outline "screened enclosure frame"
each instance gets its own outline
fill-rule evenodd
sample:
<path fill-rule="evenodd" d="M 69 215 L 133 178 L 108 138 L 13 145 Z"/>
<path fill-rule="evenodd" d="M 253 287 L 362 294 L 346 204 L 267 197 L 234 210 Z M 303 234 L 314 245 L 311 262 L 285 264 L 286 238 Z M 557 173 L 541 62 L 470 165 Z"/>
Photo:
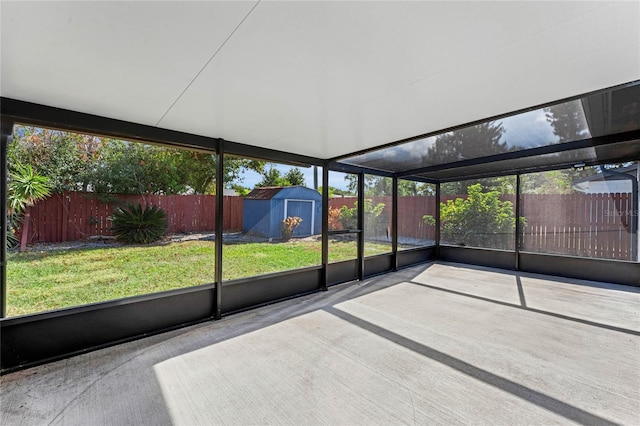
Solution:
<path fill-rule="evenodd" d="M 16 123 L 110 137 L 139 142 L 206 151 L 216 155 L 216 236 L 223 235 L 223 168 L 226 155 L 298 165 L 322 167 L 322 186 L 329 188 L 329 171 L 357 174 L 358 228 L 345 231 L 357 234 L 357 258 L 353 261 L 329 263 L 329 237 L 343 231 L 330 231 L 328 224 L 329 191 L 322 192 L 321 260 L 319 265 L 223 282 L 223 238 L 215 238 L 215 257 L 212 261 L 213 282 L 192 287 L 130 297 L 6 319 L 6 276 L 7 256 L 6 243 L 1 248 L 2 276 L 0 291 L 2 344 L 2 371 L 7 372 L 212 319 L 277 301 L 327 289 L 333 285 L 366 278 L 416 264 L 439 260 L 498 267 L 512 270 L 598 280 L 640 286 L 640 263 L 539 253 L 521 252 L 519 224 L 516 220 L 514 251 L 442 245 L 440 231 L 440 208 L 435 209 L 435 244 L 403 250 L 398 250 L 398 179 L 435 184 L 435 206 L 441 205 L 441 183 L 487 177 L 516 176 L 515 217 L 521 214 L 521 176 L 529 173 L 563 169 L 577 164 L 573 161 L 542 165 L 520 170 L 502 170 L 455 176 L 456 169 L 586 148 L 603 148 L 605 156 L 579 163 L 583 166 L 604 164 L 614 161 L 640 161 L 640 128 L 558 144 L 398 172 L 392 172 L 345 163 L 345 156 L 328 159 L 321 159 L 147 126 L 10 99 L 2 98 L 2 139 L 1 152 L 3 197 L 1 208 L 6 216 L 7 148 Z M 391 253 L 365 257 L 363 224 L 365 191 L 364 174 L 392 178 Z M 637 241 L 638 218 L 637 214 L 632 219 L 631 231 Z M 434 177 L 441 170 L 451 171 L 454 175 L 439 179 Z M 477 124 L 513 115 L 506 114 L 473 123 Z M 7 228 L 2 226 L 2 237 L 5 241 Z M 635 87 L 637 82 L 615 88 Z M 351 155 L 359 155 L 374 151 L 366 150 Z M 374 149 L 396 146 L 399 142 Z M 636 181 L 635 205 L 638 205 Z M 467 125 L 445 130 L 461 129 Z M 633 251 L 637 255 L 637 243 Z"/>

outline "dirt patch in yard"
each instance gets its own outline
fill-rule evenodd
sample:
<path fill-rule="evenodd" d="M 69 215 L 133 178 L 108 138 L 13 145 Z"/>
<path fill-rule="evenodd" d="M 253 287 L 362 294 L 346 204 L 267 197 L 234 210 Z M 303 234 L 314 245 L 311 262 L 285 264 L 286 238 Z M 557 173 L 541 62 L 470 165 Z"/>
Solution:
<path fill-rule="evenodd" d="M 27 246 L 25 252 L 40 252 L 60 250 L 76 250 L 106 248 L 120 247 L 126 245 L 118 242 L 111 236 L 95 236 L 84 240 L 54 243 L 36 243 Z M 205 233 L 177 234 L 172 234 L 167 236 L 161 240 L 149 245 L 163 245 L 182 242 L 193 241 L 215 241 L 215 233 Z M 274 239 L 270 239 L 251 234 L 246 234 L 241 232 L 223 233 L 223 243 L 228 244 L 255 243 L 268 242 L 278 243 L 280 240 Z M 320 239 L 320 235 L 303 238 L 295 238 L 290 241 L 316 241 Z M 18 247 L 8 250 L 11 252 L 18 252 Z"/>

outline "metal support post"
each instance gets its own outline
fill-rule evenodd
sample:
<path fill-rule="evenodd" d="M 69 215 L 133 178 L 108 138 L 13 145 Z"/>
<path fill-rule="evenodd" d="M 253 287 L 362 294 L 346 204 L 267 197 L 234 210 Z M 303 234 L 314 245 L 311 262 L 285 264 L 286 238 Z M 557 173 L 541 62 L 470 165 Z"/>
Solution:
<path fill-rule="evenodd" d="M 213 316 L 216 320 L 221 318 L 223 267 L 223 226 L 224 180 L 224 143 L 220 141 L 216 155 L 216 211 L 215 224 L 216 228 L 215 237 L 215 280 L 216 284 L 215 291 L 214 309 Z"/>
<path fill-rule="evenodd" d="M 0 175 L 0 187 L 2 188 L 0 200 L 1 204 L 0 209 L 2 213 L 3 221 L 1 229 L 0 268 L 0 318 L 6 318 L 6 288 L 7 254 L 7 180 L 8 163 L 7 156 L 8 147 L 13 131 L 13 122 L 3 119 L 1 123 L 0 161 L 1 172 Z"/>
<path fill-rule="evenodd" d="M 364 187 L 365 189 L 364 180 L 364 173 L 358 173 L 358 179 L 357 184 L 358 192 L 357 196 L 358 200 L 358 207 L 357 209 L 358 219 L 358 280 L 362 281 L 364 278 L 364 231 Z"/>
<path fill-rule="evenodd" d="M 441 184 L 439 181 L 436 185 L 435 206 L 435 233 L 436 255 L 436 259 L 440 261 L 440 247 L 441 231 L 440 233 L 441 225 L 440 209 L 441 197 Z"/>
<path fill-rule="evenodd" d="M 322 261 L 322 275 L 321 290 L 326 291 L 328 283 L 328 242 L 329 200 L 329 190 L 328 161 L 323 165 L 322 174 L 322 235 L 322 255 L 321 253 Z"/>
<path fill-rule="evenodd" d="M 514 264 L 516 272 L 520 269 L 519 264 L 520 257 L 521 237 L 521 226 L 520 222 L 521 208 L 521 177 L 520 173 L 516 173 L 516 187 L 515 210 L 515 266 Z"/>
<path fill-rule="evenodd" d="M 392 210 L 391 231 L 392 241 L 393 263 L 393 270 L 397 272 L 398 266 L 398 178 L 394 176 L 392 179 Z"/>

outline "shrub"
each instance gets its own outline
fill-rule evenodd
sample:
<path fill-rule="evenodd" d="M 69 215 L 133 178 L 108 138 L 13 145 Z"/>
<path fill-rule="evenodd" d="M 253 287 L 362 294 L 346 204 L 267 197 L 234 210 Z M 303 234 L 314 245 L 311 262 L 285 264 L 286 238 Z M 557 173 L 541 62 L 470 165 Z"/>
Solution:
<path fill-rule="evenodd" d="M 287 242 L 292 236 L 294 231 L 300 224 L 303 220 L 299 217 L 292 217 L 290 216 L 282 221 L 282 239 Z"/>
<path fill-rule="evenodd" d="M 364 227 L 365 235 L 374 236 L 382 232 L 386 229 L 388 218 L 384 213 L 385 203 L 379 203 L 374 206 L 371 199 L 364 199 Z M 353 209 L 343 205 L 340 210 L 339 220 L 344 229 L 358 229 L 358 223 L 357 202 L 355 202 Z"/>
<path fill-rule="evenodd" d="M 499 200 L 500 193 L 496 191 L 483 192 L 482 184 L 475 184 L 468 187 L 468 197 L 464 199 L 449 200 L 445 203 L 440 203 L 441 239 L 446 242 L 465 246 L 501 248 L 508 249 L 512 244 L 515 225 L 515 217 L 512 202 Z M 426 215 L 422 218 L 427 225 L 435 225 L 435 220 L 431 215 Z M 521 224 L 525 225 L 525 218 L 520 218 Z"/>
<path fill-rule="evenodd" d="M 329 206 L 328 211 L 328 219 L 329 229 L 331 230 L 335 230 L 342 229 L 342 225 L 340 221 L 341 209 L 336 207 L 333 207 Z"/>
<path fill-rule="evenodd" d="M 24 165 L 20 164 L 16 164 L 13 171 L 9 174 L 8 191 L 8 208 L 11 213 L 20 214 L 28 207 L 32 206 L 38 201 L 47 198 L 51 193 L 51 188 L 48 177 L 40 175 L 36 172 L 30 164 Z"/>
<path fill-rule="evenodd" d="M 160 240 L 165 236 L 168 226 L 165 212 L 157 206 L 151 206 L 147 205 L 143 208 L 141 204 L 128 204 L 123 207 L 118 207 L 112 216 L 112 231 L 116 239 L 125 243 L 146 244 Z"/>
<path fill-rule="evenodd" d="M 29 223 L 30 208 L 38 201 L 45 199 L 51 194 L 51 188 L 50 179 L 37 173 L 30 164 L 24 165 L 16 162 L 9 174 L 9 180 L 7 186 L 7 215 L 6 219 L 7 233 L 6 247 L 13 247 L 18 244 L 16 233 L 23 222 L 27 224 Z M 28 231 L 23 229 L 23 233 Z M 26 223 L 24 220 L 26 215 Z"/>

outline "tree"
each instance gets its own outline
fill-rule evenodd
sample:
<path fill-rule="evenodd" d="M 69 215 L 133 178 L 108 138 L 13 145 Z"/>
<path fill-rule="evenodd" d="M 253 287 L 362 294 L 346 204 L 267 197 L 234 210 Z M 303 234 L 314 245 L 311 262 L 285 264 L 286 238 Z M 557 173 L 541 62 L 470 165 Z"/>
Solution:
<path fill-rule="evenodd" d="M 282 176 L 279 170 L 273 167 L 268 168 L 270 169 L 264 171 L 262 175 L 262 180 L 255 185 L 257 187 L 266 187 L 283 186 L 287 186 L 288 181 Z"/>
<path fill-rule="evenodd" d="M 288 171 L 284 176 L 284 177 L 288 182 L 289 186 L 294 186 L 298 185 L 301 186 L 305 186 L 305 181 L 303 172 L 299 169 L 297 168 L 293 168 Z"/>
<path fill-rule="evenodd" d="M 366 196 L 383 196 L 392 194 L 392 180 L 387 177 L 366 174 L 365 177 L 365 192 Z M 423 183 L 402 179 L 398 180 L 398 196 L 414 196 L 435 195 L 435 187 L 433 184 Z M 357 192 L 357 175 L 349 174 L 344 176 L 347 182 L 348 190 L 339 192 L 336 190 L 335 194 L 339 194 L 344 191 L 344 195 L 355 195 Z"/>
<path fill-rule="evenodd" d="M 500 201 L 500 192 L 496 191 L 483 192 L 482 184 L 473 184 L 468 187 L 468 196 L 464 198 L 458 198 L 440 204 L 441 239 L 446 242 L 460 245 L 504 249 L 512 248 L 514 239 L 515 219 L 513 204 L 509 201 Z M 429 215 L 422 217 L 427 225 L 435 225 L 435 219 Z M 525 219 L 521 218 L 522 223 Z"/>
<path fill-rule="evenodd" d="M 568 169 L 562 170 L 555 170 L 543 172 L 526 174 L 522 178 L 522 193 L 527 194 L 566 194 L 577 193 L 572 185 L 574 181 L 584 176 L 584 171 Z"/>
<path fill-rule="evenodd" d="M 364 180 L 365 194 L 367 196 L 383 196 L 392 194 L 392 179 L 388 177 L 365 174 Z M 358 176 L 354 174 L 348 174 L 344 176 L 350 193 L 357 194 L 357 186 Z"/>
<path fill-rule="evenodd" d="M 558 138 L 558 143 L 564 143 L 582 139 L 589 136 L 587 124 L 581 107 L 578 102 L 569 102 L 544 108 L 547 122 L 551 125 L 553 132 Z M 522 192 L 530 194 L 568 194 L 576 192 L 572 185 L 574 181 L 591 174 L 588 167 L 582 170 L 569 168 L 567 169 L 535 173 L 525 175 L 522 180 Z M 584 159 L 569 151 L 564 153 L 565 161 L 580 162 Z"/>
<path fill-rule="evenodd" d="M 242 193 L 238 189 L 243 188 L 240 184 L 243 182 L 243 175 L 246 171 L 251 170 L 259 173 L 263 173 L 267 163 L 264 161 L 225 156 L 224 163 L 224 172 L 223 170 L 225 187 L 235 189 L 238 193 Z"/>
<path fill-rule="evenodd" d="M 426 153 L 423 158 L 425 164 L 442 164 L 503 153 L 509 150 L 506 141 L 502 143 L 502 137 L 504 133 L 504 129 L 501 122 L 488 122 L 477 125 L 442 134 L 437 137 L 434 144 L 428 148 Z"/>
<path fill-rule="evenodd" d="M 8 149 L 9 164 L 31 164 L 40 174 L 49 178 L 52 192 L 57 193 L 64 191 L 90 191 L 99 193 L 158 194 L 183 194 L 188 193 L 215 194 L 216 154 L 204 153 L 185 149 L 171 148 L 134 142 L 130 142 L 75 133 L 31 127 L 16 126 L 13 140 Z M 265 162 L 226 156 L 224 166 L 224 181 L 227 188 L 242 182 L 242 174 L 249 169 L 262 173 Z"/>
<path fill-rule="evenodd" d="M 238 196 L 244 196 L 248 195 L 251 191 L 250 189 L 243 186 L 239 184 L 232 184 L 229 188 L 234 190 Z"/>
<path fill-rule="evenodd" d="M 92 136 L 26 126 L 16 126 L 12 143 L 8 147 L 8 162 L 10 166 L 16 164 L 31 164 L 38 173 L 49 178 L 49 184 L 52 192 L 57 193 L 67 190 L 72 191 L 83 190 L 85 186 L 86 173 L 100 157 L 100 153 L 105 143 L 102 139 Z"/>
<path fill-rule="evenodd" d="M 385 204 L 383 203 L 378 203 L 374 206 L 371 199 L 364 199 L 364 231 L 366 236 L 377 236 L 381 230 L 386 228 L 388 220 L 388 216 L 384 214 Z M 345 205 L 340 208 L 338 219 L 344 229 L 358 229 L 358 203 L 354 202 L 354 207 L 350 208 Z"/>
<path fill-rule="evenodd" d="M 149 194 L 178 194 L 195 193 L 206 194 L 215 192 L 215 155 L 180 149 L 170 148 L 123 141 L 112 141 L 103 149 L 100 163 L 92 170 L 87 172 L 88 176 L 87 187 L 99 193 Z"/>
<path fill-rule="evenodd" d="M 559 139 L 559 143 L 569 142 L 585 138 L 589 136 L 586 120 L 580 102 L 566 102 L 560 104 L 551 106 L 544 109 L 547 120 L 553 128 L 553 132 Z"/>
<path fill-rule="evenodd" d="M 401 179 L 402 180 L 398 180 L 398 196 L 426 196 L 435 195 L 435 184 L 423 183 Z"/>
<path fill-rule="evenodd" d="M 329 198 L 333 198 L 335 196 L 335 192 L 336 188 L 332 186 L 328 186 L 328 196 Z M 318 192 L 321 194 L 323 194 L 324 188 L 325 187 L 321 186 L 318 188 Z"/>
<path fill-rule="evenodd" d="M 262 180 L 255 185 L 257 187 L 289 186 L 299 185 L 304 186 L 305 184 L 304 175 L 300 169 L 296 168 L 291 169 L 283 176 L 277 168 L 271 166 L 269 169 L 262 172 Z"/>
<path fill-rule="evenodd" d="M 505 130 L 500 122 L 488 122 L 438 135 L 433 145 L 428 148 L 423 158 L 424 164 L 443 164 L 504 153 L 510 150 L 506 141 L 502 141 Z M 473 181 L 456 181 L 446 185 L 451 194 L 465 194 Z M 510 149 L 517 149 L 515 146 Z"/>

